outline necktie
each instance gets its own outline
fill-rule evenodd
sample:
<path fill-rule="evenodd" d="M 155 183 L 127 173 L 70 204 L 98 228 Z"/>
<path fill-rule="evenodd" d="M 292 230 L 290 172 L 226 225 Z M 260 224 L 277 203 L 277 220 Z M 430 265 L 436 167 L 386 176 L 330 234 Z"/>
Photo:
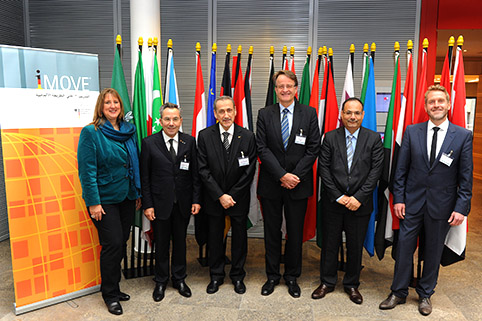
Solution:
<path fill-rule="evenodd" d="M 222 133 L 223 135 L 223 145 L 226 150 L 228 150 L 230 146 L 229 139 L 228 141 L 229 134 L 228 132 L 224 132 Z"/>
<path fill-rule="evenodd" d="M 440 128 L 438 127 L 434 127 L 433 130 L 434 131 L 432 141 L 430 155 L 430 166 L 432 166 L 435 160 L 436 156 L 437 137 L 437 133 Z"/>
<path fill-rule="evenodd" d="M 281 123 L 281 131 L 284 148 L 286 150 L 288 144 L 289 136 L 289 126 L 288 117 L 287 115 L 289 111 L 286 107 L 283 111 L 283 115 Z"/>
<path fill-rule="evenodd" d="M 347 157 L 348 171 L 350 172 L 352 161 L 353 159 L 354 151 L 352 139 L 353 139 L 353 135 L 348 135 L 347 138 L 347 145 L 346 143 L 347 151 Z"/>
<path fill-rule="evenodd" d="M 171 155 L 173 162 L 175 162 L 176 158 L 176 152 L 173 146 L 173 143 L 174 139 L 169 139 L 170 146 L 169 151 Z"/>

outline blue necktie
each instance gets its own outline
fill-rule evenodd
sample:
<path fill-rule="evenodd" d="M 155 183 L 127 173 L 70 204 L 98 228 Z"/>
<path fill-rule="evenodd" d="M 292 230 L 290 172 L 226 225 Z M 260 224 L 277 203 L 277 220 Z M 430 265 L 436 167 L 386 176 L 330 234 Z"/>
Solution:
<path fill-rule="evenodd" d="M 347 157 L 348 171 L 350 172 L 351 167 L 354 153 L 353 142 L 352 143 L 353 137 L 353 135 L 348 135 L 347 138 L 347 146 L 346 144 L 347 150 Z"/>
<path fill-rule="evenodd" d="M 281 131 L 284 148 L 286 150 L 288 144 L 289 136 L 289 126 L 288 117 L 287 115 L 289 111 L 286 107 L 283 111 L 283 115 L 281 123 Z"/>

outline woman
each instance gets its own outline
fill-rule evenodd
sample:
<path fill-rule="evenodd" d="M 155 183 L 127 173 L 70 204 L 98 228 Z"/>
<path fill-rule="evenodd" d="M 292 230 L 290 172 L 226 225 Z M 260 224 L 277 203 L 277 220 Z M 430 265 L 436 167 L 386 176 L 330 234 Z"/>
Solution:
<path fill-rule="evenodd" d="M 122 101 L 117 91 L 111 88 L 107 88 L 100 93 L 95 108 L 93 122 L 82 129 L 80 136 L 77 155 L 80 181 L 82 186 L 82 195 L 92 220 L 98 231 L 99 240 L 102 247 L 100 255 L 101 285 L 102 296 L 110 313 L 118 315 L 123 313 L 122 307 L 119 302 L 129 300 L 130 296 L 120 291 L 119 284 L 121 277 L 121 264 L 129 235 L 131 225 L 134 219 L 135 209 L 140 209 L 140 183 L 138 149 L 136 142 L 136 131 L 134 125 L 123 121 L 124 111 Z"/>

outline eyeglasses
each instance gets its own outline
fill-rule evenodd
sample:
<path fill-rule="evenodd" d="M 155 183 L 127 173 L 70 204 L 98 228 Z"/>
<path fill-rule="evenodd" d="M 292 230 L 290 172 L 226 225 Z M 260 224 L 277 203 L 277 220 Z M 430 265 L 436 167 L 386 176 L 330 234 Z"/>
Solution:
<path fill-rule="evenodd" d="M 363 112 L 358 111 L 354 112 L 350 111 L 343 111 L 344 114 L 350 116 L 354 114 L 356 116 L 361 116 Z"/>
<path fill-rule="evenodd" d="M 276 88 L 283 89 L 292 89 L 296 86 L 289 84 L 287 85 L 280 85 L 276 86 Z"/>

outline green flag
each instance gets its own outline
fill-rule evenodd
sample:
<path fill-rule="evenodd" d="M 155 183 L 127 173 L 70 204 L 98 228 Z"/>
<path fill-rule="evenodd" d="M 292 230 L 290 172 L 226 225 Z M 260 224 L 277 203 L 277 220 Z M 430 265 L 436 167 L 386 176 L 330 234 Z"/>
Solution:
<path fill-rule="evenodd" d="M 147 128 L 146 105 L 146 97 L 143 68 L 142 55 L 141 51 L 139 49 L 138 54 L 138 62 L 136 68 L 134 84 L 134 89 L 132 109 L 133 114 L 134 118 L 134 124 L 136 125 L 136 129 L 138 141 L 138 146 L 140 150 L 140 148 L 142 139 L 147 137 Z"/>
<path fill-rule="evenodd" d="M 362 84 L 362 88 L 361 92 L 360 99 L 363 103 L 365 102 L 365 98 L 367 89 L 369 72 L 369 59 L 367 51 L 364 55 L 363 59 L 364 59 L 363 65 Z"/>
<path fill-rule="evenodd" d="M 116 47 L 113 69 L 112 73 L 111 88 L 115 89 L 119 94 L 122 100 L 124 108 L 125 115 L 124 120 L 132 123 L 133 115 L 132 117 L 131 105 L 129 97 L 124 74 L 121 60 L 120 58 L 119 47 Z"/>
<path fill-rule="evenodd" d="M 307 55 L 306 61 L 303 69 L 299 97 L 299 101 L 300 103 L 305 105 L 309 105 L 310 101 L 311 90 L 310 87 L 310 55 Z"/>
<path fill-rule="evenodd" d="M 160 78 L 158 65 L 157 60 L 157 49 L 154 56 L 153 85 L 153 92 L 152 115 L 152 134 L 159 132 L 162 128 L 160 121 L 160 108 L 163 104 L 162 95 L 160 88 Z"/>

